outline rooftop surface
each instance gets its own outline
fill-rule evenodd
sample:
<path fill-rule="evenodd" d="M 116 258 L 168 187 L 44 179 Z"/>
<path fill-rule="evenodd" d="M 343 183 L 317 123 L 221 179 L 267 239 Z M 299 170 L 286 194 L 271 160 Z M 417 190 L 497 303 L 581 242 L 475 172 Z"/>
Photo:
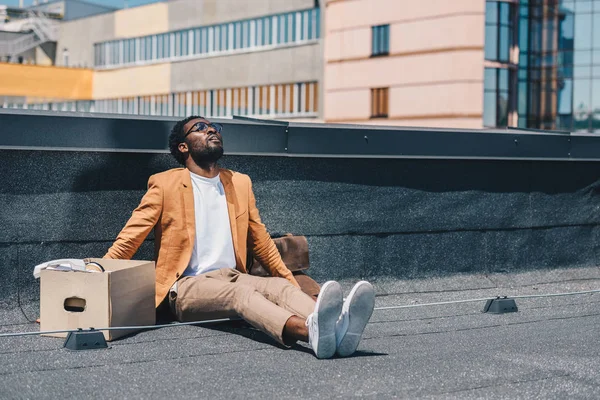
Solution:
<path fill-rule="evenodd" d="M 317 360 L 304 343 L 288 350 L 281 348 L 263 334 L 235 323 L 226 323 L 214 326 L 179 326 L 146 331 L 109 343 L 110 349 L 74 352 L 63 349 L 63 339 L 34 336 L 0 337 L 0 398 L 230 398 L 321 398 L 325 397 L 416 398 L 567 398 L 595 399 L 600 397 L 600 348 L 597 344 L 600 327 L 599 294 L 591 294 L 516 299 L 520 312 L 497 315 L 482 313 L 483 301 L 375 311 L 357 352 L 352 358 Z M 498 296 L 537 295 L 600 289 L 600 268 L 579 268 L 514 273 L 470 274 L 412 280 L 383 280 L 374 282 L 377 293 L 376 307 L 410 305 Z M 1 320 L 0 333 L 39 330 L 37 324 L 23 321 L 36 315 L 36 304 L 30 304 Z M 347 293 L 353 283 L 345 281 L 343 285 Z"/>
<path fill-rule="evenodd" d="M 307 236 L 312 264 L 309 273 L 318 281 L 340 279 L 347 293 L 354 280 L 367 276 L 377 291 L 376 307 L 419 306 L 375 311 L 356 356 L 345 359 L 317 360 L 305 344 L 284 350 L 263 334 L 233 322 L 216 326 L 178 326 L 144 331 L 110 343 L 111 349 L 77 352 L 63 350 L 63 339 L 34 336 L 2 337 L 2 333 L 38 330 L 39 285 L 30 274 L 33 265 L 60 258 L 102 257 L 145 192 L 148 176 L 175 166 L 166 149 L 166 138 L 175 118 L 0 111 L 0 233 L 0 398 L 319 398 L 328 397 L 419 398 L 582 398 L 599 399 L 597 333 L 600 327 L 599 293 L 517 299 L 519 313 L 496 315 L 481 313 L 485 298 L 600 290 L 600 142 L 600 135 L 501 131 L 493 132 L 305 124 L 234 120 L 226 120 L 228 154 L 222 166 L 251 175 L 261 216 L 270 231 Z M 140 259 L 153 259 L 151 237 L 136 255 Z M 469 300 L 477 301 L 422 306 L 429 303 Z M 14 135 L 26 125 L 32 135 Z"/>

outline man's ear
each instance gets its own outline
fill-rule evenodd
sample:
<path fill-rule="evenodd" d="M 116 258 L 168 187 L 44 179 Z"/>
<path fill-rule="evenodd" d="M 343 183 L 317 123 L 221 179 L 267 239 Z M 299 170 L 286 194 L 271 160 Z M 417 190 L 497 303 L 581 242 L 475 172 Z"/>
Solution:
<path fill-rule="evenodd" d="M 178 145 L 178 147 L 179 151 L 183 154 L 187 154 L 189 151 L 189 149 L 187 143 L 183 142 Z"/>

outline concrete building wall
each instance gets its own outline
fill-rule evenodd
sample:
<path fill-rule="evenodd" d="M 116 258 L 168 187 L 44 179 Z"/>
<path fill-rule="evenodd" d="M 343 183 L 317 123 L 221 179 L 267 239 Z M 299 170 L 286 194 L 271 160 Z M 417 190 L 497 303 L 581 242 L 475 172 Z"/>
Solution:
<path fill-rule="evenodd" d="M 139 7 L 124 9 L 115 12 L 115 25 L 114 38 L 116 39 L 136 37 L 150 35 L 165 32 L 169 30 L 168 22 L 169 20 L 168 16 L 169 10 L 168 3 L 161 2 Z"/>
<path fill-rule="evenodd" d="M 180 91 L 240 87 L 255 85 L 319 81 L 321 73 L 321 64 L 320 60 L 322 49 L 319 43 L 309 45 L 297 46 L 281 49 L 202 59 L 184 62 L 172 63 L 171 76 L 171 90 L 175 92 Z"/>
<path fill-rule="evenodd" d="M 468 117 L 481 119 L 483 90 L 483 67 L 478 52 L 468 51 L 435 52 L 405 57 L 385 57 L 328 64 L 326 68 L 325 82 L 326 86 L 325 120 L 340 121 L 353 120 L 364 121 L 370 118 L 371 88 L 389 87 L 389 120 L 412 119 L 416 117 L 448 118 L 454 115 L 458 118 Z"/>
<path fill-rule="evenodd" d="M 13 62 L 27 64 L 36 64 L 36 49 L 34 48 L 18 54 L 10 61 Z"/>
<path fill-rule="evenodd" d="M 35 50 L 35 65 L 49 66 L 54 65 L 54 61 L 56 56 L 56 42 L 48 42 L 38 46 Z"/>
<path fill-rule="evenodd" d="M 480 0 L 424 0 L 420 1 L 388 0 L 333 0 L 328 2 L 325 14 L 325 40 L 324 117 L 327 122 L 365 122 L 379 124 L 437 126 L 477 128 L 482 126 L 483 101 L 484 23 L 485 2 Z M 371 119 L 371 88 L 389 88 L 389 100 L 388 119 Z M 389 43 L 389 55 L 372 57 L 372 26 L 390 24 Z"/>
<path fill-rule="evenodd" d="M 93 99 L 101 99 L 127 97 L 161 94 L 167 94 L 171 91 L 169 79 L 168 78 L 171 74 L 171 64 L 167 63 L 153 65 L 104 71 L 95 71 L 93 90 Z"/>
<path fill-rule="evenodd" d="M 315 4 L 315 0 L 253 0 L 249 1 L 231 0 L 173 0 L 168 2 L 169 30 L 176 30 L 203 25 L 207 25 L 268 15 L 298 10 L 314 8 Z"/>
<path fill-rule="evenodd" d="M 60 24 L 60 30 L 59 39 L 57 43 L 57 50 L 56 65 L 63 66 L 63 55 L 66 48 L 69 53 L 69 65 L 74 66 L 93 67 L 94 63 L 94 43 L 115 39 L 115 13 L 107 13 L 87 18 L 84 18 L 66 22 Z"/>
<path fill-rule="evenodd" d="M 164 32 L 168 31 L 168 3 L 156 3 L 145 6 L 119 10 L 115 12 L 98 15 L 87 18 L 83 18 L 65 22 L 60 25 L 60 37 L 57 50 L 57 65 L 63 65 L 63 55 L 66 48 L 69 54 L 69 65 L 90 67 L 94 66 L 94 43 L 108 41 L 117 39 L 135 37 Z"/>

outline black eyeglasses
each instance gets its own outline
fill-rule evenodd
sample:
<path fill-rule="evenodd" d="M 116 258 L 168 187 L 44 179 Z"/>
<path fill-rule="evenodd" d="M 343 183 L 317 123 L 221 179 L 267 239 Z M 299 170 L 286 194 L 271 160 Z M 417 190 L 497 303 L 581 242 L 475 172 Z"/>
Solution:
<path fill-rule="evenodd" d="M 216 132 L 220 134 L 222 130 L 222 125 L 217 123 L 208 123 L 200 121 L 192 125 L 192 126 L 184 136 L 184 138 L 188 136 L 190 133 L 195 132 L 204 132 L 208 131 L 209 128 L 213 128 Z"/>

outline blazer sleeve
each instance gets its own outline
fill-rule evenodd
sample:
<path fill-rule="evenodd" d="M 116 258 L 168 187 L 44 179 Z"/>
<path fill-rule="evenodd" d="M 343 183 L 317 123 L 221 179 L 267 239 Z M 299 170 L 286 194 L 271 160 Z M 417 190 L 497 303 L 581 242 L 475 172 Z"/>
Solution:
<path fill-rule="evenodd" d="M 265 226 L 261 221 L 254 194 L 252 188 L 252 182 L 248 177 L 249 181 L 248 205 L 249 221 L 249 243 L 252 247 L 254 255 L 259 262 L 270 272 L 271 276 L 278 277 L 282 277 L 288 280 L 297 287 L 300 287 L 292 273 L 285 265 L 277 248 L 270 236 Z"/>
<path fill-rule="evenodd" d="M 162 212 L 163 194 L 155 176 L 150 176 L 148 183 L 148 189 L 137 208 L 133 211 L 132 215 L 124 227 L 118 235 L 116 240 L 104 256 L 104 258 L 119 259 L 131 259 L 158 221 Z"/>

